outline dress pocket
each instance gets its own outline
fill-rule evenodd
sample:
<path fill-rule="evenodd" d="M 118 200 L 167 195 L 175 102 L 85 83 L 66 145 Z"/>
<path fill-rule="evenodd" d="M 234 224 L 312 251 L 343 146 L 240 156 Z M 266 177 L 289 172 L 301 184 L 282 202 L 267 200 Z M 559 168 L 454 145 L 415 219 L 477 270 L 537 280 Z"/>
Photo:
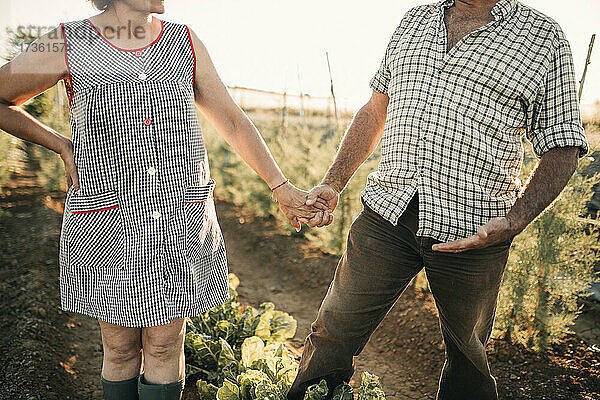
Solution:
<path fill-rule="evenodd" d="M 188 186 L 185 190 L 184 197 L 185 230 L 186 256 L 189 261 L 193 263 L 197 262 L 201 257 L 204 239 L 206 235 L 205 227 L 208 216 L 206 213 L 206 202 L 210 199 L 216 182 L 212 178 L 207 185 Z"/>
<path fill-rule="evenodd" d="M 115 191 L 107 191 L 98 194 L 88 195 L 79 195 L 72 193 L 66 205 L 69 211 L 66 229 L 67 237 L 69 267 L 75 271 L 79 269 L 103 270 L 115 268 L 124 269 L 124 235 L 123 218 L 121 212 L 119 199 Z"/>

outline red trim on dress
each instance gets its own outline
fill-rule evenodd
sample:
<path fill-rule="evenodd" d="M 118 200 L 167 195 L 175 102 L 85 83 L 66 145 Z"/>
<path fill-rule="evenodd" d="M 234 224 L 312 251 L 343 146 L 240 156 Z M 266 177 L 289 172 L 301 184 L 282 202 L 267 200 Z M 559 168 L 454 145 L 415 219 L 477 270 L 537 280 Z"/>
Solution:
<path fill-rule="evenodd" d="M 184 201 L 184 203 L 205 203 L 206 201 L 207 200 L 204 200 L 200 201 Z"/>
<path fill-rule="evenodd" d="M 102 39 L 108 44 L 114 48 L 121 51 L 129 52 L 133 52 L 140 51 L 152 45 L 158 41 L 162 35 L 164 31 L 164 25 L 163 21 L 159 19 L 161 26 L 161 30 L 157 38 L 147 45 L 143 47 L 135 49 L 124 49 L 117 46 L 113 44 L 104 37 L 89 19 L 90 18 L 86 18 L 86 20 L 92 27 L 100 37 Z"/>
<path fill-rule="evenodd" d="M 67 51 L 67 42 L 65 30 L 64 25 L 63 23 L 60 23 L 62 32 L 63 33 L 64 49 L 64 56 L 67 69 L 68 76 L 69 88 L 67 88 L 67 85 L 65 81 L 65 89 L 66 93 L 69 103 L 69 107 L 71 107 L 71 105 L 73 94 L 73 88 L 72 79 L 69 66 Z"/>
<path fill-rule="evenodd" d="M 194 61 L 193 72 L 193 84 L 195 87 L 195 83 L 196 65 L 196 55 L 192 41 L 191 34 L 188 26 L 186 25 L 185 25 L 187 32 L 193 56 Z"/>
<path fill-rule="evenodd" d="M 103 211 L 113 209 L 118 207 L 118 205 L 114 205 L 116 206 L 113 206 L 96 210 L 80 211 L 72 211 L 72 214 L 77 214 L 94 212 Z"/>

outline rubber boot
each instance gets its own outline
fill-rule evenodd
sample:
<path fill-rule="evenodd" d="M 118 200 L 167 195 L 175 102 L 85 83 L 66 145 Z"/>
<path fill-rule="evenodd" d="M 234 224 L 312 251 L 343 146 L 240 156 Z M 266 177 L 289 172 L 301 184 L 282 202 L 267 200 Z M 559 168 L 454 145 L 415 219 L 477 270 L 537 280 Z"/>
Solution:
<path fill-rule="evenodd" d="M 139 376 L 134 377 L 126 380 L 118 381 L 109 381 L 104 379 L 100 374 L 104 395 L 104 400 L 139 400 L 138 393 L 138 384 Z"/>
<path fill-rule="evenodd" d="M 181 400 L 182 398 L 185 385 L 185 378 L 178 381 L 165 384 L 150 384 L 145 380 L 143 372 L 138 378 L 138 388 L 139 400 Z"/>

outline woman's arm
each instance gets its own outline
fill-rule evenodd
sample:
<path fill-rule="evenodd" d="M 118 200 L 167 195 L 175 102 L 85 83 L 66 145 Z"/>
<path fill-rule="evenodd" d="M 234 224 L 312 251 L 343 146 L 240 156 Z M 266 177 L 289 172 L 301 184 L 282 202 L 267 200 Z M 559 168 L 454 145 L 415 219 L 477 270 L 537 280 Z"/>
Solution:
<path fill-rule="evenodd" d="M 229 92 L 221 80 L 204 45 L 190 28 L 190 34 L 196 58 L 195 88 L 195 99 L 202 113 L 226 141 L 267 184 L 271 189 L 284 182 L 286 178 L 273 158 L 265 142 L 254 125 L 232 98 Z M 328 210 L 319 210 L 318 207 L 326 208 L 321 203 L 317 203 L 314 207 L 305 205 L 306 192 L 297 189 L 290 182 L 275 189 L 274 194 L 282 209 L 292 224 L 298 231 L 301 225 L 296 218 L 311 219 L 317 214 L 328 214 Z"/>
<path fill-rule="evenodd" d="M 60 80 L 69 75 L 64 55 L 64 43 L 61 29 L 57 28 L 39 38 L 28 49 L 0 68 L 0 129 L 24 140 L 41 145 L 59 154 L 65 163 L 68 184 L 73 184 L 78 191 L 79 187 L 74 161 L 71 140 L 39 121 L 20 107 L 22 104 L 53 86 Z"/>

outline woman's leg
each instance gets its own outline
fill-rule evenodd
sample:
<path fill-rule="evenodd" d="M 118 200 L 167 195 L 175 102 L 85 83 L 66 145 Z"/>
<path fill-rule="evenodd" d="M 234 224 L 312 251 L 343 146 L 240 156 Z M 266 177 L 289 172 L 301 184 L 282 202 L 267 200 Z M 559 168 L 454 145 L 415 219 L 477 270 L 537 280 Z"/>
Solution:
<path fill-rule="evenodd" d="M 141 370 L 142 357 L 141 352 L 141 328 L 124 327 L 100 320 L 98 320 L 100 325 L 104 352 L 103 357 L 102 375 L 106 380 L 113 381 L 117 381 L 132 378 L 138 376 Z"/>
<path fill-rule="evenodd" d="M 98 320 L 101 330 L 103 346 L 103 361 L 101 377 L 105 400 L 137 400 L 137 381 L 140 373 L 142 361 L 141 346 L 141 329 L 137 328 L 125 327 Z"/>
<path fill-rule="evenodd" d="M 139 392 L 141 400 L 161 399 L 181 399 L 185 382 L 185 360 L 184 356 L 185 318 L 178 318 L 165 325 L 141 328 L 142 345 L 144 357 L 144 371 L 140 378 Z"/>

